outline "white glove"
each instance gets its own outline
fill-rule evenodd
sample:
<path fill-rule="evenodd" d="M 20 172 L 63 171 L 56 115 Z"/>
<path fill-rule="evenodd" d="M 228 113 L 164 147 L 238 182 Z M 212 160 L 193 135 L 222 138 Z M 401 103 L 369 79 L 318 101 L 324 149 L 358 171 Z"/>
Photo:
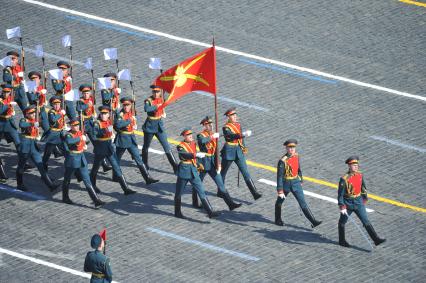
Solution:
<path fill-rule="evenodd" d="M 22 78 L 24 77 L 24 72 L 20 71 L 22 72 L 18 72 L 18 76 Z"/>
<path fill-rule="evenodd" d="M 17 105 L 17 102 L 13 101 L 12 102 L 11 100 L 10 105 L 15 106 Z"/>
<path fill-rule="evenodd" d="M 286 198 L 284 193 L 281 193 L 277 195 L 282 199 L 285 199 Z"/>
<path fill-rule="evenodd" d="M 66 111 L 62 109 L 60 112 L 61 114 L 66 115 Z"/>
<path fill-rule="evenodd" d="M 65 131 L 69 131 L 70 129 L 71 128 L 67 125 L 64 127 Z"/>
<path fill-rule="evenodd" d="M 219 138 L 220 134 L 218 133 L 213 133 L 211 136 L 211 138 Z"/>
<path fill-rule="evenodd" d="M 87 145 L 84 145 L 83 150 L 86 151 L 87 149 Z"/>
<path fill-rule="evenodd" d="M 35 122 L 34 125 L 35 127 L 39 127 L 39 122 Z"/>
<path fill-rule="evenodd" d="M 137 130 L 138 129 L 136 123 L 133 127 L 133 130 Z"/>
<path fill-rule="evenodd" d="M 116 88 L 117 91 L 120 95 L 121 93 L 121 88 Z"/>
<path fill-rule="evenodd" d="M 340 213 L 343 215 L 348 215 L 346 207 L 345 209 L 340 210 Z"/>
<path fill-rule="evenodd" d="M 40 91 L 42 94 L 46 94 L 47 92 L 47 90 L 45 89 L 43 89 Z"/>
<path fill-rule="evenodd" d="M 113 133 L 111 137 L 113 139 L 115 139 L 115 133 Z"/>
<path fill-rule="evenodd" d="M 88 140 L 87 139 L 85 135 L 82 135 L 82 140 L 84 141 Z"/>
<path fill-rule="evenodd" d="M 162 114 L 162 118 L 166 118 L 167 114 L 165 112 Z"/>
<path fill-rule="evenodd" d="M 113 132 L 113 126 L 108 126 L 108 128 L 107 128 L 109 132 Z"/>
<path fill-rule="evenodd" d="M 196 155 L 196 157 L 201 158 L 203 158 L 207 155 L 203 152 L 197 152 Z"/>
<path fill-rule="evenodd" d="M 68 76 L 66 79 L 67 82 L 71 82 L 72 80 L 72 78 Z"/>
<path fill-rule="evenodd" d="M 252 131 L 250 130 L 248 130 L 242 133 L 244 135 L 242 136 L 248 137 L 252 135 Z"/>
<path fill-rule="evenodd" d="M 219 173 L 220 175 L 221 169 L 221 167 L 219 166 L 216 171 L 218 175 Z"/>

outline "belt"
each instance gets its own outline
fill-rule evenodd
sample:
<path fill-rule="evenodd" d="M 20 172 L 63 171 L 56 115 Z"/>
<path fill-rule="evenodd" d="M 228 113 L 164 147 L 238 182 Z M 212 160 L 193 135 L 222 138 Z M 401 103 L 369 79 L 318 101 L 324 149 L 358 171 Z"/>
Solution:
<path fill-rule="evenodd" d="M 180 162 L 184 164 L 193 164 L 193 162 L 192 161 L 188 161 L 184 160 L 186 161 L 182 160 Z"/>
<path fill-rule="evenodd" d="M 50 128 L 51 130 L 56 132 L 61 131 L 64 129 L 62 128 Z"/>
<path fill-rule="evenodd" d="M 344 195 L 344 198 L 348 198 L 353 199 L 357 198 L 361 196 L 361 192 L 360 194 L 354 195 Z"/>
<path fill-rule="evenodd" d="M 289 176 L 291 177 L 284 177 L 285 180 L 293 180 L 299 177 L 297 176 L 293 176 L 295 177 Z"/>
<path fill-rule="evenodd" d="M 118 132 L 121 134 L 125 134 L 130 135 L 134 133 L 133 131 L 129 132 L 130 131 L 122 131 Z"/>
<path fill-rule="evenodd" d="M 237 142 L 226 142 L 226 144 L 236 146 L 234 145 L 239 145 L 239 143 Z"/>
<path fill-rule="evenodd" d="M 112 137 L 109 137 L 105 138 L 97 138 L 98 141 L 105 141 L 112 140 Z"/>
<path fill-rule="evenodd" d="M 6 119 L 4 120 L 9 119 L 13 116 L 11 115 L 0 115 L 0 119 Z"/>
<path fill-rule="evenodd" d="M 160 117 L 148 116 L 148 119 L 153 120 L 158 120 L 162 118 L 160 115 Z"/>
<path fill-rule="evenodd" d="M 93 117 L 93 115 L 87 116 L 88 115 L 83 115 L 84 120 L 85 119 L 88 119 Z"/>
<path fill-rule="evenodd" d="M 31 139 L 37 139 L 37 137 L 30 136 L 24 135 L 23 136 L 24 138 Z"/>
<path fill-rule="evenodd" d="M 105 278 L 105 275 L 102 273 L 96 273 L 92 272 L 92 276 L 93 276 L 97 278 Z"/>
<path fill-rule="evenodd" d="M 214 156 L 214 154 L 206 153 L 205 152 L 205 156 L 209 157 Z"/>
<path fill-rule="evenodd" d="M 83 153 L 85 151 L 83 150 L 79 151 L 71 150 L 70 152 L 72 153 L 79 154 Z"/>

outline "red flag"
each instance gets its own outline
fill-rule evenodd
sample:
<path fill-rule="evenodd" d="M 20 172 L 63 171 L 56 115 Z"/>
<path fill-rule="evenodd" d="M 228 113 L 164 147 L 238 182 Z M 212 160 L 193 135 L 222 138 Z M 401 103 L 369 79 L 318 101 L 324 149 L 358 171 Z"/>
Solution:
<path fill-rule="evenodd" d="M 101 230 L 99 234 L 101 238 L 105 241 L 107 240 L 107 233 L 106 228 L 105 228 Z"/>
<path fill-rule="evenodd" d="M 204 91 L 216 95 L 216 56 L 215 47 L 213 46 L 192 57 L 187 59 L 175 66 L 162 73 L 153 83 L 169 93 L 168 99 L 160 106 L 158 110 L 165 108 L 166 106 L 187 94 L 193 91 Z"/>

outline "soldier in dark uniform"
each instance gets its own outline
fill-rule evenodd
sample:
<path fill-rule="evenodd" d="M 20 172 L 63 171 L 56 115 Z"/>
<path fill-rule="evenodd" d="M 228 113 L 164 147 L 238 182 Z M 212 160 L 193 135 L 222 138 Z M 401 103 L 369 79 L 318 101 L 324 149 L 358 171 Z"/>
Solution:
<path fill-rule="evenodd" d="M 382 239 L 378 236 L 368 218 L 365 205 L 368 199 L 366 187 L 364 181 L 363 175 L 359 170 L 359 160 L 358 156 L 352 156 L 347 159 L 345 163 L 348 164 L 349 169 L 347 173 L 340 178 L 338 190 L 338 203 L 340 210 L 340 218 L 338 223 L 339 245 L 346 247 L 351 247 L 345 239 L 345 225 L 350 215 L 354 212 L 362 222 L 369 235 L 374 242 L 376 246 L 386 241 L 386 239 Z"/>
<path fill-rule="evenodd" d="M 111 88 L 107 89 L 102 89 L 101 92 L 102 104 L 109 107 L 114 115 L 119 111 L 120 107 L 120 100 L 121 88 L 117 87 L 117 76 L 115 73 L 111 72 L 104 75 L 105 78 L 110 78 L 111 80 Z"/>
<path fill-rule="evenodd" d="M 32 71 L 28 73 L 28 77 L 31 81 L 35 81 L 37 87 L 35 92 L 28 92 L 26 93 L 29 104 L 30 105 L 38 106 L 39 118 L 39 122 L 44 132 L 49 131 L 49 123 L 47 115 L 47 101 L 46 97 L 47 91 L 44 86 L 40 83 L 41 75 L 38 71 Z"/>
<path fill-rule="evenodd" d="M 43 163 L 47 172 L 48 169 L 48 162 L 53 151 L 58 147 L 63 150 L 61 135 L 61 133 L 65 128 L 65 114 L 66 116 L 65 110 L 61 109 L 62 97 L 52 96 L 49 101 L 52 108 L 48 111 L 49 130 L 43 133 L 42 141 L 46 141 L 43 158 Z"/>
<path fill-rule="evenodd" d="M 175 157 L 171 151 L 170 146 L 167 140 L 167 135 L 164 124 L 163 119 L 166 115 L 164 110 L 158 111 L 158 107 L 160 107 L 164 102 L 166 98 L 162 97 L 161 93 L 161 89 L 157 86 L 151 84 L 152 95 L 144 101 L 144 111 L 147 112 L 147 118 L 144 123 L 142 128 L 144 133 L 144 142 L 142 150 L 142 157 L 143 161 L 149 169 L 148 162 L 148 151 L 151 143 L 154 136 L 156 136 L 163 148 L 166 154 L 167 158 L 173 169 L 175 173 L 176 172 L 178 164 Z"/>
<path fill-rule="evenodd" d="M 36 118 L 36 107 L 30 104 L 24 111 L 25 117 L 20 120 L 19 126 L 21 130 L 21 142 L 18 148 L 18 154 L 19 158 L 17 172 L 16 170 L 17 188 L 23 191 L 28 191 L 23 182 L 23 174 L 25 170 L 25 164 L 30 157 L 38 169 L 40 173 L 41 177 L 44 182 L 49 188 L 52 191 L 56 190 L 59 184 L 54 184 L 51 180 L 46 171 L 42 163 L 42 160 L 37 143 L 37 139 L 39 135 L 39 123 Z"/>
<path fill-rule="evenodd" d="M 247 148 L 244 142 L 244 138 L 251 136 L 251 131 L 249 130 L 243 132 L 240 124 L 237 120 L 237 113 L 235 107 L 226 111 L 224 115 L 228 117 L 228 122 L 224 125 L 223 130 L 225 141 L 226 141 L 221 151 L 222 160 L 221 163 L 221 174 L 224 184 L 227 172 L 233 161 L 236 163 L 252 195 L 255 200 L 259 199 L 262 195 L 258 192 L 252 179 L 248 171 L 245 156 L 247 152 Z"/>
<path fill-rule="evenodd" d="M 90 175 L 92 183 L 97 193 L 101 192 L 96 185 L 96 179 L 98 171 L 102 162 L 106 159 L 108 159 L 112 166 L 113 172 L 118 180 L 125 195 L 132 194 L 136 192 L 128 188 L 128 186 L 117 159 L 115 147 L 112 141 L 114 137 L 113 127 L 112 123 L 110 119 L 110 108 L 107 106 L 100 106 L 99 109 L 100 114 L 97 121 L 95 121 L 94 126 L 93 134 L 94 140 L 93 144 L 95 157 Z"/>
<path fill-rule="evenodd" d="M 91 239 L 91 247 L 96 250 L 88 252 L 85 259 L 84 268 L 84 272 L 91 272 L 92 276 L 90 282 L 93 283 L 108 283 L 112 282 L 112 271 L 110 266 L 110 262 L 109 258 L 105 256 L 102 252 L 105 244 L 102 238 L 98 234 L 94 234 Z"/>
<path fill-rule="evenodd" d="M 212 130 L 212 124 L 213 122 L 210 117 L 206 116 L 200 123 L 203 127 L 203 131 L 197 135 L 197 141 L 200 152 L 204 152 L 207 156 L 199 161 L 203 166 L 204 170 L 199 173 L 201 181 L 203 181 L 206 174 L 209 174 L 216 184 L 218 188 L 218 196 L 223 198 L 225 202 L 228 206 L 231 211 L 241 206 L 241 203 L 235 203 L 230 196 L 228 191 L 226 190 L 220 173 L 218 173 L 216 163 L 216 149 L 219 136 L 219 133 L 214 133 Z M 193 206 L 198 207 L 198 200 L 197 193 L 195 189 L 193 189 L 192 194 Z"/>
<path fill-rule="evenodd" d="M 72 90 L 72 79 L 68 72 L 69 72 L 70 65 L 68 62 L 64 61 L 58 61 L 57 63 L 57 67 L 63 71 L 63 80 L 52 80 L 52 84 L 55 91 L 56 91 L 56 95 L 62 97 L 62 99 L 65 99 L 64 94 L 65 94 Z M 67 117 L 71 120 L 76 118 L 77 116 L 75 109 L 74 101 L 70 101 L 66 100 L 61 103 L 64 103 Z"/>
<path fill-rule="evenodd" d="M 94 203 L 96 207 L 106 204 L 100 200 L 93 187 L 89 176 L 88 169 L 88 165 L 85 157 L 84 152 L 87 148 L 86 143 L 86 137 L 80 129 L 80 124 L 78 119 L 70 121 L 71 130 L 66 133 L 64 138 L 65 156 L 65 171 L 63 183 L 62 187 L 63 191 L 63 202 L 69 204 L 73 204 L 69 197 L 69 186 L 72 176 L 75 171 L 78 171 L 84 183 L 90 197 Z"/>
<path fill-rule="evenodd" d="M 6 182 L 6 181 L 8 178 L 4 168 L 3 164 L 1 160 L 1 157 L 0 159 L 0 182 L 2 183 Z"/>
<path fill-rule="evenodd" d="M 290 139 L 284 142 L 287 152 L 279 161 L 277 167 L 277 190 L 278 196 L 275 205 L 275 224 L 281 226 L 285 225 L 284 224 L 281 217 L 281 208 L 284 201 L 288 194 L 292 192 L 298 202 L 301 209 L 305 216 L 311 223 L 314 228 L 322 223 L 322 221 L 317 221 L 310 210 L 308 205 L 305 200 L 302 185 L 303 181 L 303 177 L 298 153 L 296 153 L 296 149 L 297 141 L 294 139 Z"/>
<path fill-rule="evenodd" d="M 181 211 L 181 196 L 187 183 L 190 182 L 197 192 L 198 196 L 201 200 L 203 206 L 210 218 L 218 216 L 220 213 L 214 211 L 205 193 L 204 187 L 200 178 L 198 171 L 202 171 L 204 169 L 202 165 L 197 162 L 197 158 L 203 158 L 207 155 L 201 151 L 197 153 L 196 144 L 193 138 L 191 129 L 186 127 L 181 134 L 185 139 L 177 146 L 180 162 L 178 166 L 177 174 L 176 191 L 174 200 L 175 208 L 175 216 L 179 218 L 184 218 L 184 217 Z"/>
<path fill-rule="evenodd" d="M 14 51 L 7 52 L 7 56 L 10 56 L 12 62 L 12 66 L 9 66 L 3 69 L 3 81 L 13 87 L 13 92 L 14 100 L 18 105 L 22 111 L 28 106 L 28 102 L 22 82 L 24 77 L 24 71 L 18 61 L 20 56 L 18 52 Z"/>
<path fill-rule="evenodd" d="M 17 128 L 14 122 L 14 118 L 15 112 L 14 107 L 17 103 L 13 99 L 11 95 L 12 89 L 12 85 L 8 84 L 2 84 L 2 94 L 0 98 L 0 142 L 4 137 L 8 143 L 13 142 L 17 150 L 20 143 L 19 134 L 18 136 Z"/>
<path fill-rule="evenodd" d="M 119 114 L 117 116 L 114 123 L 114 127 L 117 131 L 117 135 L 115 139 L 115 143 L 116 147 L 117 157 L 119 164 L 124 153 L 127 150 L 135 161 L 147 185 L 158 182 L 160 180 L 153 179 L 150 175 L 138 151 L 136 137 L 133 131 L 137 129 L 137 121 L 132 110 L 133 99 L 125 97 L 121 99 L 121 103 L 123 107 Z"/>

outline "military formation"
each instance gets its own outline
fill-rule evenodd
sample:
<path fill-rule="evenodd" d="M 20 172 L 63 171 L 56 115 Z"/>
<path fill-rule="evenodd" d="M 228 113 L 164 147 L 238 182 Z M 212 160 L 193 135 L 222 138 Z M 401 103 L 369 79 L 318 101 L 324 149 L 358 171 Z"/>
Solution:
<path fill-rule="evenodd" d="M 178 160 L 174 155 L 168 141 L 165 125 L 166 112 L 161 106 L 167 99 L 167 94 L 157 85 L 150 85 L 151 96 L 145 99 L 143 108 L 147 118 L 142 126 L 144 140 L 142 152 L 139 151 L 135 132 L 139 128 L 134 97 L 122 97 L 116 73 L 109 72 L 103 76 L 111 81 L 110 87 L 100 90 L 101 104 L 96 104 L 94 84 L 82 84 L 78 87 L 80 99 L 73 101 L 64 96 L 73 89 L 73 80 L 70 73 L 71 63 L 60 60 L 56 65 L 62 72 L 62 79 L 51 79 L 53 94 L 47 93 L 46 72 L 28 71 L 28 79 L 36 83 L 33 90 L 25 91 L 24 85 L 25 69 L 19 62 L 20 52 L 11 51 L 6 53 L 12 64 L 3 68 L 3 80 L 0 101 L 0 139 L 13 144 L 18 156 L 16 175 L 17 189 L 27 191 L 23 176 L 31 161 L 39 171 L 42 180 L 52 193 L 62 188 L 62 202 L 73 205 L 68 188 L 74 175 L 78 182 L 82 181 L 96 208 L 105 204 L 99 196 L 103 193 L 97 186 L 97 175 L 101 166 L 104 172 L 112 170 L 112 181 L 118 182 L 125 195 L 136 194 L 135 190 L 129 188 L 121 166 L 121 159 L 126 151 L 130 154 L 147 186 L 160 181 L 151 175 L 148 159 L 149 148 L 154 137 L 158 139 L 177 178 L 174 202 L 174 215 L 178 218 L 183 218 L 181 196 L 189 182 L 192 187 L 192 205 L 204 209 L 210 218 L 218 216 L 219 212 L 215 211 L 206 195 L 203 180 L 208 174 L 217 186 L 217 197 L 222 198 L 231 211 L 238 208 L 243 204 L 234 201 L 226 187 L 226 175 L 232 163 L 236 164 L 253 199 L 257 200 L 262 197 L 249 172 L 246 160 L 247 148 L 245 140 L 252 135 L 252 130 L 244 130 L 239 120 L 236 108 L 229 109 L 224 113 L 226 120 L 221 134 L 213 130 L 213 120 L 208 115 L 199 122 L 203 130 L 195 136 L 191 128 L 181 130 L 182 141 L 177 145 Z M 359 157 L 353 156 L 345 160 L 349 171 L 339 180 L 338 203 L 341 215 L 338 224 L 339 244 L 344 247 L 350 246 L 345 237 L 345 224 L 354 211 L 377 246 L 384 242 L 376 233 L 368 219 L 365 206 L 368 199 L 365 182 L 359 168 Z M 290 192 L 294 195 L 303 213 L 314 228 L 323 222 L 317 220 L 305 200 L 302 186 L 303 182 L 300 157 L 296 150 L 298 142 L 294 139 L 289 139 L 283 143 L 286 151 L 277 164 L 277 198 L 275 204 L 275 225 L 284 226 L 282 215 L 283 205 Z M 92 247 L 96 250 L 87 254 L 84 270 L 92 273 L 93 282 L 111 279 L 112 275 L 107 258 L 102 254 L 103 240 L 96 234 L 92 239 Z M 62 184 L 53 182 L 49 175 L 49 161 L 53 153 L 56 158 L 64 158 L 64 176 Z M 90 169 L 85 154 L 89 141 L 93 146 L 94 161 Z M 0 180 L 4 181 L 9 178 L 0 159 Z M 218 145 L 221 135 L 225 142 L 219 153 Z M 16 127 L 18 107 L 23 115 Z"/>

